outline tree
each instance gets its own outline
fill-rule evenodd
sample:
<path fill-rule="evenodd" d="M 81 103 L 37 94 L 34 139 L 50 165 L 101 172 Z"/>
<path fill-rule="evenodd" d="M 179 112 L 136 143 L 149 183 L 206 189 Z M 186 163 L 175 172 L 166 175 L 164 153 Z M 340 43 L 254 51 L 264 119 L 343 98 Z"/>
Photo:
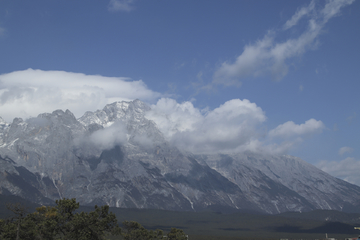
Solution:
<path fill-rule="evenodd" d="M 39 239 L 44 239 L 51 240 L 56 239 L 56 237 L 60 235 L 60 233 L 61 225 L 59 220 L 60 216 L 56 207 L 42 206 L 43 207 L 36 208 L 36 212 L 33 213 L 28 215 L 27 218 L 31 221 L 35 223 L 36 223 L 36 234 Z"/>
<path fill-rule="evenodd" d="M 62 239 L 71 240 L 102 240 L 108 235 L 122 235 L 123 240 L 155 240 L 164 239 L 163 231 L 158 229 L 154 231 L 145 229 L 142 225 L 134 221 L 123 221 L 124 231 L 118 226 L 115 214 L 111 213 L 107 205 L 99 207 L 95 205 L 94 211 L 86 212 L 75 212 L 79 208 L 79 204 L 74 197 L 73 199 L 64 199 L 56 201 L 56 206 L 43 206 L 36 208 L 35 212 L 27 215 L 25 210 L 21 205 L 17 204 L 8 206 L 15 216 L 6 220 L 0 220 L 0 239 L 9 240 L 32 240 L 36 239 L 43 240 L 58 240 Z M 169 240 L 184 240 L 188 239 L 183 230 L 172 228 L 165 238 Z"/>
<path fill-rule="evenodd" d="M 121 231 L 117 223 L 116 215 L 110 212 L 109 211 L 109 206 L 105 205 L 106 206 L 99 207 L 95 204 L 95 210 L 90 212 L 85 212 L 75 213 L 73 212 L 79 208 L 79 202 L 78 204 L 74 198 L 72 199 L 65 199 L 56 201 L 57 207 L 57 229 L 55 229 L 55 232 L 67 239 L 86 240 L 90 239 L 97 240 L 104 239 L 106 233 L 120 234 Z"/>
<path fill-rule="evenodd" d="M 171 231 L 167 234 L 168 240 L 187 240 L 188 238 L 188 237 L 184 232 L 183 230 L 175 228 L 171 228 Z"/>
<path fill-rule="evenodd" d="M 68 234 L 71 239 L 86 240 L 90 239 L 94 240 L 98 240 L 103 239 L 106 233 L 119 234 L 122 232 L 118 225 L 116 217 L 113 213 L 109 213 L 109 206 L 106 205 L 101 207 L 95 206 L 95 210 L 91 212 L 87 213 L 88 212 L 82 212 L 78 214 L 75 214 L 71 222 L 72 226 L 72 231 Z"/>
<path fill-rule="evenodd" d="M 25 208 L 16 202 L 15 204 L 7 204 L 7 208 L 11 211 L 12 211 L 15 216 L 12 217 L 4 221 L 3 219 L 1 222 L 0 235 L 0 239 L 12 239 L 16 240 L 25 239 L 34 239 L 35 234 L 34 230 L 35 224 L 27 219 L 26 216 L 27 212 Z"/>
<path fill-rule="evenodd" d="M 150 240 L 163 239 L 163 231 L 158 229 L 154 231 L 150 230 L 151 231 L 146 230 L 142 225 L 134 221 L 125 221 L 124 220 L 123 225 L 125 229 L 127 231 L 123 233 L 124 240 Z"/>
<path fill-rule="evenodd" d="M 115 214 L 111 213 L 108 206 L 103 206 L 101 207 L 95 206 L 95 211 L 75 213 L 75 212 L 79 207 L 79 203 L 74 199 L 64 199 L 56 201 L 57 206 L 53 207 L 49 207 L 43 206 L 36 209 L 36 212 L 29 214 L 25 217 L 22 211 L 15 211 L 16 216 L 13 221 L 0 222 L 1 230 L 0 239 L 42 239 L 51 240 L 56 239 L 97 240 L 104 239 L 107 233 L 118 234 L 122 233 L 117 223 Z"/>

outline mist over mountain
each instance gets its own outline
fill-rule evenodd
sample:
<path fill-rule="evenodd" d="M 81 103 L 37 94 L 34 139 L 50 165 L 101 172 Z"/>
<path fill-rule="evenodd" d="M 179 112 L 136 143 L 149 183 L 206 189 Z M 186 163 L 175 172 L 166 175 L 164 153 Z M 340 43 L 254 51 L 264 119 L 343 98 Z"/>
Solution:
<path fill-rule="evenodd" d="M 237 100 L 231 101 L 205 116 L 192 112 L 189 116 L 176 112 L 169 101 L 161 103 L 167 106 L 172 115 L 161 115 L 155 106 L 150 106 L 139 100 L 127 102 L 116 102 L 107 105 L 101 110 L 86 113 L 78 119 L 69 111 L 57 110 L 51 113 L 44 113 L 35 118 L 23 119 L 15 118 L 12 123 L 7 123 L 0 118 L 0 188 L 1 194 L 20 196 L 37 203 L 46 203 L 61 198 L 76 198 L 82 205 L 107 204 L 114 207 L 133 208 L 148 208 L 190 211 L 209 209 L 224 211 L 250 211 L 273 214 L 290 211 L 308 211 L 316 209 L 324 209 L 354 212 L 360 212 L 360 187 L 333 177 L 310 164 L 296 157 L 263 151 L 253 151 L 245 143 L 250 142 L 254 131 L 258 131 L 257 124 L 265 120 L 262 110 L 249 102 Z M 224 113 L 234 105 L 239 106 L 240 111 L 228 116 L 226 120 L 217 117 L 219 112 Z M 275 138 L 285 128 L 291 128 L 291 122 L 270 133 Z M 307 125 L 321 128 L 321 122 L 312 119 Z M 220 134 L 222 130 L 229 129 L 229 124 L 233 124 L 233 133 Z M 247 118 L 240 123 L 231 119 L 240 118 L 245 110 Z M 219 151 L 221 145 L 228 151 Z M 305 131 L 300 127 L 296 131 Z"/>

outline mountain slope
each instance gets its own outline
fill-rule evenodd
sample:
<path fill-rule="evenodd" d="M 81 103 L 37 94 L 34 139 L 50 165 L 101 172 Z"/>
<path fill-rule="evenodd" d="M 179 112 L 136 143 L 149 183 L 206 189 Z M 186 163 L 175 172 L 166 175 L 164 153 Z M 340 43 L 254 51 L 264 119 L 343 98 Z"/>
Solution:
<path fill-rule="evenodd" d="M 289 156 L 265 156 L 252 153 L 200 155 L 184 152 L 169 144 L 153 121 L 147 119 L 144 114 L 151 109 L 139 99 L 131 102 L 116 102 L 94 112 L 87 112 L 77 120 L 70 111 L 57 110 L 52 113 L 41 114 L 36 118 L 31 118 L 25 121 L 17 118 L 10 125 L 0 119 L 0 185 L 2 193 L 17 195 L 39 203 L 52 199 L 76 197 L 82 204 L 107 204 L 118 207 L 145 208 L 194 211 L 210 208 L 224 211 L 229 209 L 270 213 L 276 213 L 288 211 L 307 211 L 315 209 L 328 209 L 350 211 L 359 211 L 360 188 L 332 177 L 300 159 Z"/>

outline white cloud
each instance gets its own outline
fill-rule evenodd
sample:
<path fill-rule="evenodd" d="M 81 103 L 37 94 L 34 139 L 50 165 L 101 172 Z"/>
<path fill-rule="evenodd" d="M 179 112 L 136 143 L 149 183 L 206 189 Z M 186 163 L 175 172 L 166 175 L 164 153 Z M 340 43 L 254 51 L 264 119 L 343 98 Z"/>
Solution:
<path fill-rule="evenodd" d="M 109 127 L 95 131 L 90 136 L 85 139 L 82 139 L 82 141 L 86 141 L 88 143 L 92 143 L 90 144 L 101 150 L 110 149 L 117 145 L 126 143 L 128 139 L 127 138 L 127 131 L 126 126 L 124 123 L 120 122 L 115 122 L 114 124 Z"/>
<path fill-rule="evenodd" d="M 292 121 L 286 122 L 269 131 L 267 136 L 264 141 L 262 148 L 258 150 L 272 154 L 282 154 L 286 153 L 291 149 L 299 145 L 304 141 L 304 137 L 309 137 L 315 133 L 319 133 L 326 127 L 320 120 L 310 119 L 301 124 L 296 124 Z"/>
<path fill-rule="evenodd" d="M 6 121 L 11 122 L 13 118 L 18 117 L 27 118 L 45 112 L 51 112 L 57 109 L 68 109 L 73 112 L 76 117 L 82 116 L 85 111 L 93 111 L 103 108 L 106 104 L 118 101 L 139 99 L 149 103 L 154 102 L 158 99 L 157 103 L 151 106 L 152 110 L 147 113 L 146 117 L 154 121 L 167 140 L 181 149 L 202 153 L 252 151 L 274 153 L 284 153 L 302 141 L 302 136 L 321 131 L 324 127 L 323 122 L 311 119 L 300 125 L 291 122 L 287 122 L 268 132 L 265 125 L 266 117 L 264 112 L 260 107 L 246 99 L 235 99 L 228 101 L 214 109 L 198 109 L 189 101 L 178 104 L 174 99 L 164 98 L 159 99 L 161 94 L 149 90 L 142 81 L 131 81 L 125 78 L 107 77 L 96 75 L 89 75 L 60 71 L 46 71 L 29 69 L 0 75 L 0 114 Z M 108 149 L 117 144 L 128 140 L 120 136 L 126 136 L 126 131 L 118 124 L 92 134 L 87 140 L 103 149 Z M 145 145 L 150 140 L 139 137 L 138 141 Z"/>
<path fill-rule="evenodd" d="M 234 63 L 229 62 L 225 62 L 218 68 L 213 77 L 213 84 L 221 84 L 227 86 L 235 85 L 236 87 L 240 83 L 239 79 L 251 76 L 257 76 L 266 74 L 270 74 L 274 80 L 281 80 L 288 72 L 288 67 L 286 61 L 292 58 L 300 56 L 306 51 L 315 47 L 317 43 L 317 39 L 328 20 L 337 15 L 342 7 L 350 4 L 355 0 L 333 0 L 327 2 L 322 10 L 316 11 L 314 1 L 310 2 L 309 6 L 302 8 L 295 13 L 292 18 L 285 23 L 282 30 L 286 30 L 295 27 L 302 18 L 308 17 L 308 27 L 298 38 L 290 38 L 283 42 L 275 42 L 275 32 L 271 31 L 265 35 L 263 39 L 259 40 L 255 43 L 246 45 L 242 54 L 238 56 Z"/>
<path fill-rule="evenodd" d="M 233 99 L 212 110 L 206 109 L 201 110 L 194 107 L 191 102 L 177 103 L 174 99 L 162 98 L 156 104 L 151 106 L 151 110 L 147 113 L 146 117 L 155 122 L 168 141 L 180 148 L 189 151 L 197 153 L 242 152 L 247 151 L 260 152 L 274 154 L 284 154 L 303 141 L 302 137 L 309 136 L 320 131 L 325 127 L 323 123 L 314 119 L 311 119 L 302 124 L 296 124 L 290 121 L 280 125 L 271 131 L 267 132 L 265 124 L 266 118 L 264 111 L 258 106 L 248 100 Z"/>
<path fill-rule="evenodd" d="M 275 128 L 269 131 L 267 136 L 264 141 L 262 148 L 258 150 L 265 152 L 272 154 L 282 154 L 286 153 L 291 149 L 299 145 L 304 141 L 304 137 L 309 137 L 315 133 L 319 133 L 326 127 L 321 121 L 313 119 L 309 119 L 305 123 L 299 124 L 295 124 L 292 120 L 285 123 L 281 124 Z"/>
<path fill-rule="evenodd" d="M 289 121 L 276 127 L 276 128 L 270 131 L 269 134 L 270 137 L 274 137 L 287 138 L 296 136 L 312 134 L 318 132 L 322 131 L 325 127 L 325 125 L 320 120 L 310 119 L 311 120 L 307 120 L 305 123 L 298 125 L 291 121 Z"/>
<path fill-rule="evenodd" d="M 325 6 L 322 10 L 321 13 L 323 16 L 323 22 L 325 22 L 325 23 L 331 18 L 339 14 L 340 13 L 340 9 L 345 6 L 348 5 L 352 4 L 355 0 L 328 0 L 326 5 Z"/>
<path fill-rule="evenodd" d="M 111 11 L 124 11 L 128 12 L 134 9 L 133 5 L 132 5 L 134 2 L 134 0 L 110 0 L 108 7 L 108 10 Z"/>
<path fill-rule="evenodd" d="M 117 121 L 109 126 L 97 130 L 88 135 L 87 134 L 78 136 L 73 140 L 75 149 L 80 155 L 88 155 L 88 156 L 100 154 L 104 150 L 110 150 L 116 146 L 126 144 L 129 140 L 129 133 L 126 126 L 126 123 L 122 121 Z M 33 121 L 33 119 L 37 119 L 41 120 L 44 118 L 31 118 L 26 121 Z"/>
<path fill-rule="evenodd" d="M 156 123 L 168 139 L 173 135 L 178 132 L 191 131 L 195 130 L 197 123 L 203 119 L 203 115 L 201 113 L 199 109 L 195 108 L 191 102 L 185 102 L 181 104 L 177 103 L 175 100 L 167 98 L 161 98 L 156 105 L 151 105 L 152 111 L 147 113 L 147 118 L 152 120 Z"/>
<path fill-rule="evenodd" d="M 107 104 L 116 101 L 127 101 L 137 99 L 149 102 L 156 101 L 162 94 L 149 90 L 143 81 L 131 81 L 130 79 L 117 77 L 106 77 L 98 75 L 87 75 L 80 73 L 75 73 L 60 71 L 47 71 L 28 69 L 27 70 L 14 72 L 0 75 L 0 113 L 4 120 L 10 122 L 13 118 L 18 117 L 26 118 L 36 116 L 40 113 L 47 112 L 51 112 L 56 109 L 68 109 L 73 112 L 76 117 L 80 117 L 85 111 L 93 111 L 102 108 Z"/>
<path fill-rule="evenodd" d="M 152 110 L 147 114 L 147 118 L 153 120 L 158 126 L 168 140 L 177 146 L 183 149 L 199 153 L 204 152 L 208 153 L 222 151 L 233 151 L 239 147 L 247 144 L 259 135 L 259 131 L 258 127 L 266 118 L 262 109 L 255 104 L 245 99 L 243 100 L 235 99 L 228 101 L 214 110 L 206 110 L 202 111 L 194 107 L 191 102 L 184 102 L 180 104 L 173 100 L 164 98 L 159 100 L 157 104 L 152 106 Z"/>
<path fill-rule="evenodd" d="M 346 153 L 350 153 L 354 150 L 352 148 L 348 147 L 343 147 L 341 148 L 340 148 L 338 153 L 340 154 L 338 155 L 342 155 Z"/>
<path fill-rule="evenodd" d="M 360 186 L 360 174 L 359 176 L 360 168 L 360 160 L 358 160 L 354 158 L 349 157 L 339 162 L 333 161 L 322 161 L 317 164 L 317 167 L 322 170 L 330 174 L 331 175 L 349 182 Z"/>
<path fill-rule="evenodd" d="M 283 26 L 284 30 L 286 30 L 296 25 L 299 21 L 299 20 L 305 16 L 307 16 L 315 10 L 315 2 L 316 1 L 312 0 L 308 6 L 303 7 L 298 10 L 297 11 L 292 17 L 292 18 L 287 21 Z"/>

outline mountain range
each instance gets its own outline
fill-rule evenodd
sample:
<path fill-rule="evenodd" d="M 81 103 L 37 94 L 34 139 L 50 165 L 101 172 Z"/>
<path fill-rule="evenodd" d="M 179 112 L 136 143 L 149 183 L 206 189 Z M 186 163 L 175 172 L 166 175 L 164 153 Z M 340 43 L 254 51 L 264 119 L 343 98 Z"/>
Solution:
<path fill-rule="evenodd" d="M 331 176 L 297 157 L 286 155 L 274 155 L 249 152 L 234 153 L 196 154 L 178 148 L 167 140 L 154 121 L 147 118 L 146 113 L 151 110 L 147 104 L 139 100 L 127 102 L 117 102 L 107 105 L 101 110 L 86 113 L 78 119 L 69 111 L 57 110 L 51 113 L 44 113 L 28 119 L 15 118 L 12 123 L 7 123 L 0 116 L 0 192 L 4 195 L 15 195 L 40 204 L 48 204 L 59 198 L 75 198 L 83 205 L 108 205 L 112 207 L 162 209 L 182 211 L 200 211 L 204 210 L 229 211 L 243 211 L 273 214 L 292 211 L 300 212 L 323 209 L 351 212 L 360 212 L 360 187 Z"/>

